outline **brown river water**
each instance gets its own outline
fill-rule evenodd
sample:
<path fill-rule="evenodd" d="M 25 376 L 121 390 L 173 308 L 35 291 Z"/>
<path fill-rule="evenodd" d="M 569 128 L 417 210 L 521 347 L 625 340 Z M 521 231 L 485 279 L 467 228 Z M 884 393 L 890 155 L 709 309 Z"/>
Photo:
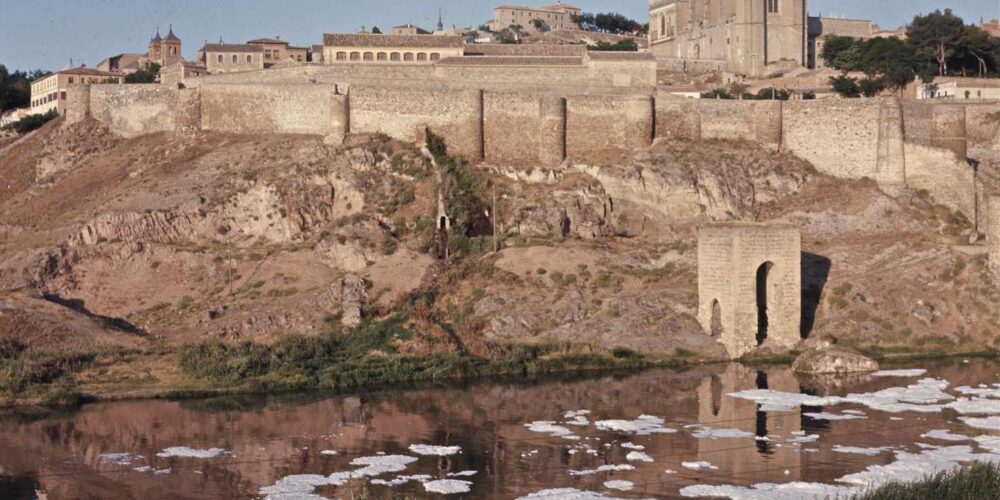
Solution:
<path fill-rule="evenodd" d="M 1000 365 L 994 360 L 957 358 L 892 367 L 927 371 L 819 379 L 797 376 L 784 366 L 752 367 L 735 364 L 698 367 L 681 372 L 667 370 L 566 380 L 485 382 L 459 387 L 374 392 L 361 395 L 306 395 L 178 401 L 140 401 L 92 404 L 67 413 L 11 412 L 0 414 L 0 499 L 41 498 L 159 499 L 298 498 L 517 498 L 530 495 L 543 500 L 605 498 L 674 498 L 715 492 L 738 498 L 811 498 L 844 493 L 841 489 L 946 469 L 971 460 L 1000 461 Z M 777 397 L 778 401 L 731 396 L 741 391 Z M 795 394 L 844 397 L 797 401 Z M 705 485 L 760 486 L 708 491 Z"/>

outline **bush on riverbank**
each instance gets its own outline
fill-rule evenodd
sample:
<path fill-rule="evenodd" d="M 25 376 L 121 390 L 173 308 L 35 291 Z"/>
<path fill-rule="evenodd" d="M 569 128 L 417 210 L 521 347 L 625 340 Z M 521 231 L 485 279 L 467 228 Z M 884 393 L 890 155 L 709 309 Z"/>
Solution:
<path fill-rule="evenodd" d="M 996 500 L 1000 499 L 1000 465 L 979 463 L 955 471 L 939 473 L 922 481 L 911 483 L 892 483 L 866 493 L 856 496 L 854 500 L 921 500 L 925 499 L 946 500 L 962 500 L 971 499 Z"/>
<path fill-rule="evenodd" d="M 97 357 L 97 353 L 63 353 L 30 349 L 15 341 L 7 339 L 0 339 L 0 399 L 17 398 L 29 393 L 37 393 L 46 401 L 64 401 L 75 385 L 72 374 L 91 366 Z"/>

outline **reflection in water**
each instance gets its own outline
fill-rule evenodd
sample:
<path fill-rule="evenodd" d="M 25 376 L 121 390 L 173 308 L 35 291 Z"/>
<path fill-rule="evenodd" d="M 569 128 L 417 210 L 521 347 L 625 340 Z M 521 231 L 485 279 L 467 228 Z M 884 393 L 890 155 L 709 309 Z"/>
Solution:
<path fill-rule="evenodd" d="M 802 385 L 817 393 L 868 392 L 916 381 L 867 378 L 818 386 L 816 380 L 801 380 L 786 367 L 753 368 L 734 364 L 699 367 L 680 373 L 666 371 L 539 384 L 486 383 L 466 388 L 377 393 L 355 396 L 242 397 L 181 402 L 147 401 L 90 405 L 72 414 L 0 416 L 0 498 L 33 497 L 36 487 L 54 498 L 242 498 L 256 496 L 261 488 L 277 484 L 290 476 L 320 478 L 328 483 L 305 489 L 327 497 L 349 497 L 373 478 L 333 484 L 328 479 L 360 469 L 351 461 L 381 452 L 415 457 L 401 472 L 376 475 L 386 483 L 404 474 L 472 481 L 471 498 L 511 498 L 548 488 L 568 487 L 634 498 L 676 494 L 679 488 L 697 483 L 724 484 L 801 481 L 827 482 L 892 458 L 884 454 L 871 456 L 833 451 L 834 443 L 850 447 L 900 446 L 912 448 L 924 431 L 962 426 L 953 413 L 889 414 L 862 407 L 865 419 L 832 422 L 803 416 L 803 410 L 773 411 L 749 400 L 727 396 L 737 391 L 765 389 L 797 393 Z M 953 386 L 995 382 L 998 364 L 976 359 L 968 364 L 948 360 L 930 368 L 928 375 L 948 379 Z M 213 458 L 157 457 L 169 447 L 189 447 L 195 451 L 219 447 L 231 453 Z M 419 480 L 396 486 L 368 485 L 374 495 L 427 494 Z M 408 448 L 415 444 L 461 446 L 459 455 L 416 455 Z M 631 492 L 608 491 L 603 484 L 611 479 L 634 482 Z M 542 421 L 565 430 L 554 433 L 534 432 L 524 424 Z M 603 467 L 614 471 L 573 475 L 569 471 L 591 471 Z"/>

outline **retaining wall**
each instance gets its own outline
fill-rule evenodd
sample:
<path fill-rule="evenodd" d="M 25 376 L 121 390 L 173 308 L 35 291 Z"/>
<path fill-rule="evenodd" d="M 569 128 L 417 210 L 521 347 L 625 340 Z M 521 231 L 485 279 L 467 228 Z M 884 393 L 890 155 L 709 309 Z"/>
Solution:
<path fill-rule="evenodd" d="M 325 135 L 337 130 L 343 130 L 346 126 L 343 115 L 335 113 L 332 98 L 336 88 L 331 85 L 294 84 L 250 85 L 223 84 L 201 86 L 201 129 L 238 133 L 284 133 Z"/>

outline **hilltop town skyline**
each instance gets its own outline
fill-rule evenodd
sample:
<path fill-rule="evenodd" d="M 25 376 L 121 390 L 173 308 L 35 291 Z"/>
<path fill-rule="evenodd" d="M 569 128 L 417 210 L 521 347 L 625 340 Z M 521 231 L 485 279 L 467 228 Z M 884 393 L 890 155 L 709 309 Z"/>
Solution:
<path fill-rule="evenodd" d="M 97 4 L 62 5 L 58 0 L 40 0 L 35 2 L 10 5 L 0 20 L 0 62 L 12 69 L 40 69 L 56 70 L 68 67 L 71 62 L 93 66 L 112 53 L 143 50 L 157 28 L 165 34 L 171 24 L 185 43 L 183 57 L 194 60 L 196 51 L 206 42 L 238 42 L 263 36 L 279 36 L 295 44 L 306 46 L 319 42 L 323 32 L 351 32 L 363 27 L 378 26 L 384 30 L 398 24 L 411 23 L 432 28 L 437 22 L 438 7 L 442 10 L 445 27 L 477 26 L 487 20 L 498 1 L 479 1 L 438 0 L 417 6 L 400 0 L 376 0 L 342 13 L 335 0 L 301 0 L 292 3 L 297 8 L 272 11 L 266 1 L 218 2 L 206 7 L 187 0 L 169 0 L 152 5 L 113 0 L 104 0 Z M 811 0 L 808 7 L 812 15 L 868 18 L 885 28 L 894 28 L 910 20 L 915 14 L 939 8 L 951 8 L 968 22 L 978 22 L 979 18 L 1000 17 L 1000 6 L 989 0 L 970 0 L 957 5 L 943 5 L 938 0 L 890 0 L 873 5 L 862 1 Z M 639 0 L 582 0 L 570 2 L 588 12 L 614 11 L 642 22 L 647 22 L 647 2 Z M 113 20 L 123 16 L 131 20 L 126 26 Z M 51 37 L 52 32 L 64 33 L 63 37 Z M 264 11 L 274 15 L 261 16 Z"/>

